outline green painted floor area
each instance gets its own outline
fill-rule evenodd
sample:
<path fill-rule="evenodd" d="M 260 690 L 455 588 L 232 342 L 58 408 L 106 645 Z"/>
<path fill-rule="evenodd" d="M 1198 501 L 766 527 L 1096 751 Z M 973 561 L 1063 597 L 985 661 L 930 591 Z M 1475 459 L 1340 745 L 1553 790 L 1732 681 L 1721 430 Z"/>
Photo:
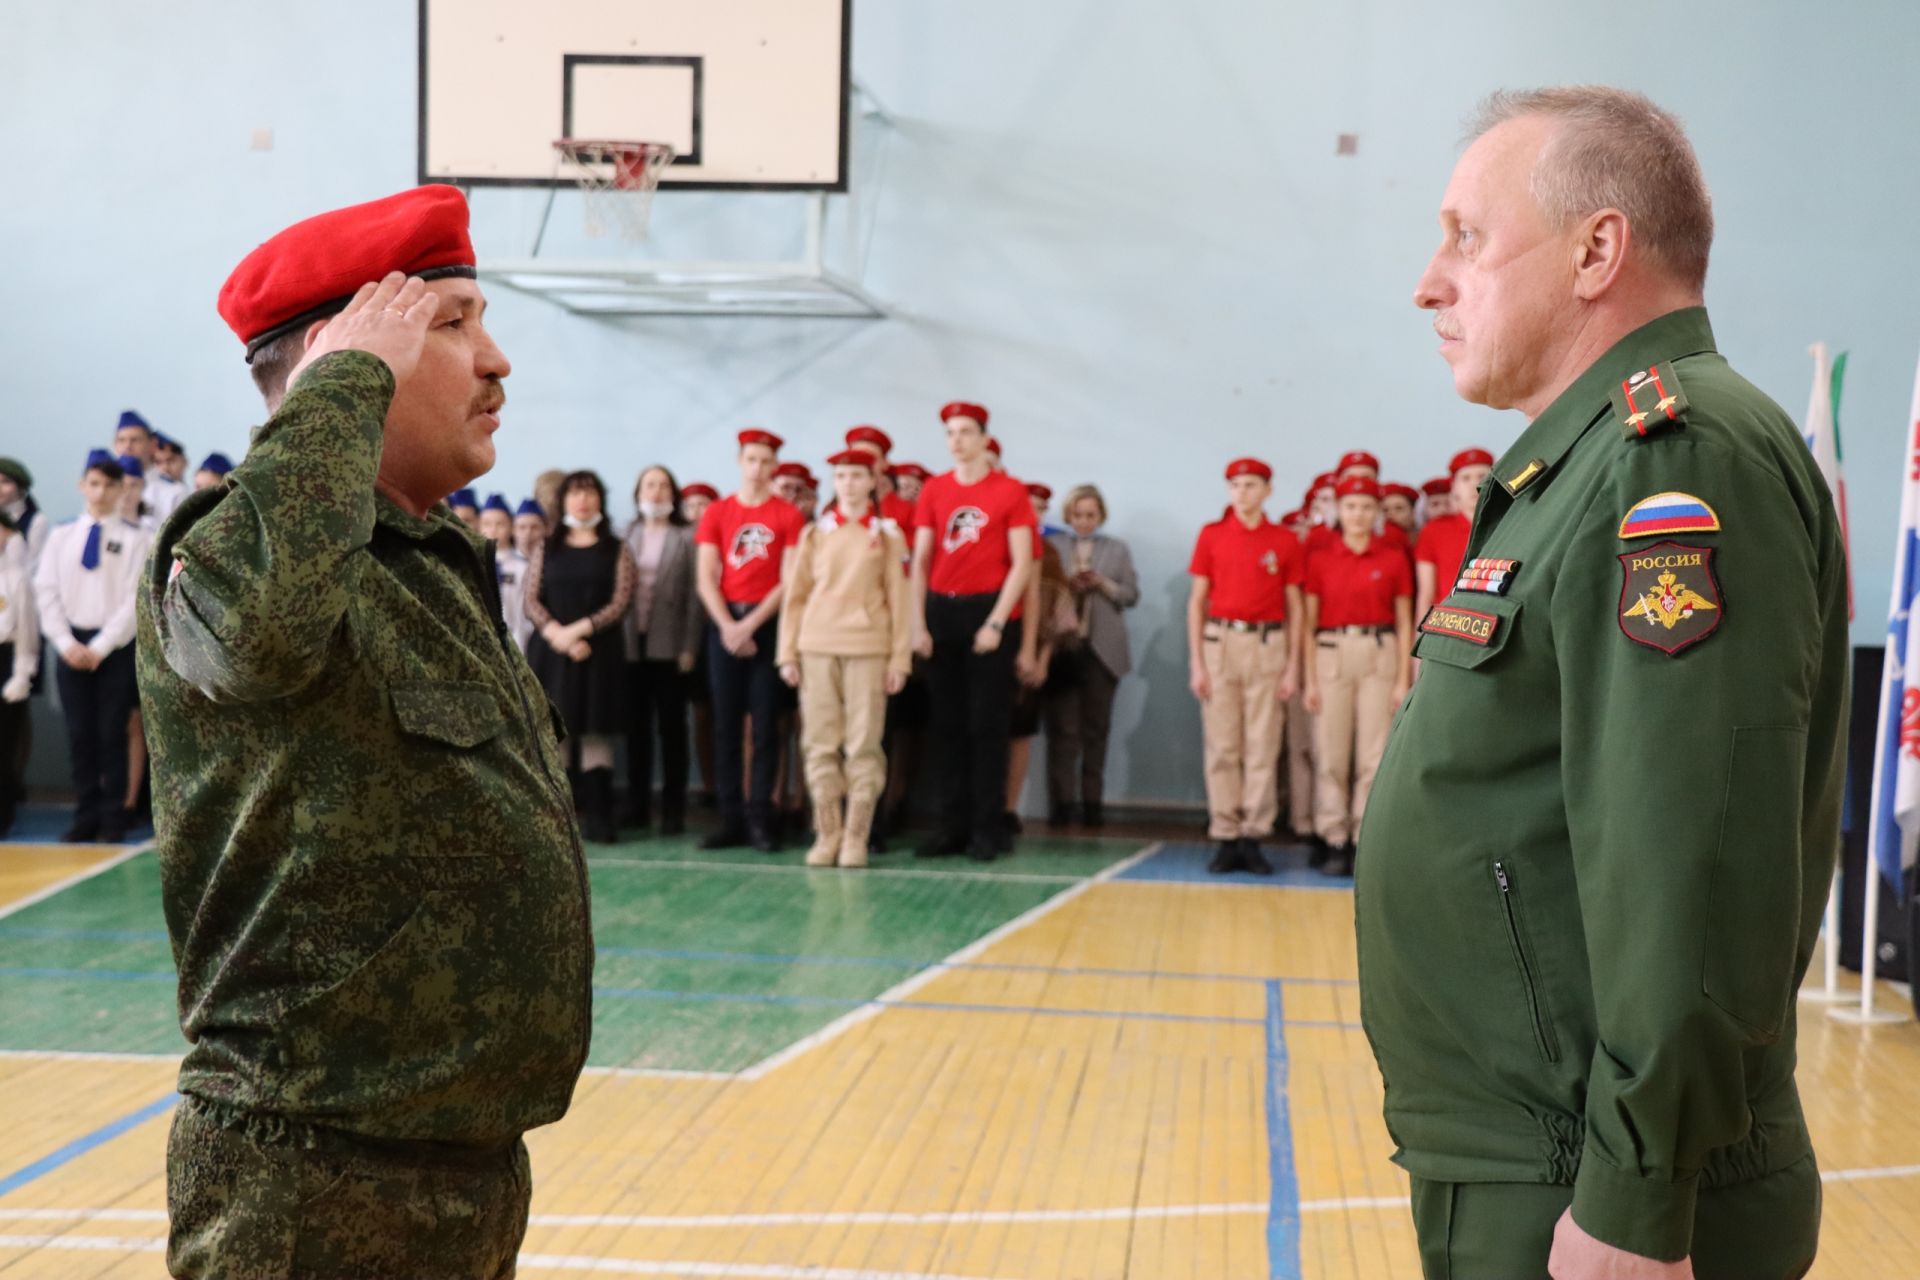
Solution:
<path fill-rule="evenodd" d="M 1018 856 L 984 867 L 963 860 L 920 861 L 900 852 L 877 858 L 873 872 L 808 871 L 800 866 L 800 854 L 701 853 L 692 837 L 595 847 L 589 852 L 598 956 L 592 1065 L 731 1072 L 758 1062 L 1133 851 L 1139 842 L 1119 839 L 1023 840 Z M 142 854 L 0 921 L 0 1049 L 172 1053 L 183 1051 L 155 858 Z"/>

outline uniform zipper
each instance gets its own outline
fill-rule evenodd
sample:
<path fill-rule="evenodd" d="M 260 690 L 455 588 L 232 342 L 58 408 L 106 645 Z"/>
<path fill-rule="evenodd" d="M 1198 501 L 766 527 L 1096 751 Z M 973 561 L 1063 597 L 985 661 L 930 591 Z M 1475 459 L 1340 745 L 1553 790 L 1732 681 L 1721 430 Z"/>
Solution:
<path fill-rule="evenodd" d="M 1535 965 L 1527 942 L 1516 891 L 1511 877 L 1504 862 L 1496 861 L 1493 865 L 1494 874 L 1501 896 L 1509 937 L 1520 973 L 1537 1046 L 1547 1063 L 1557 1063 L 1559 1057 L 1557 1039 L 1537 990 Z"/>

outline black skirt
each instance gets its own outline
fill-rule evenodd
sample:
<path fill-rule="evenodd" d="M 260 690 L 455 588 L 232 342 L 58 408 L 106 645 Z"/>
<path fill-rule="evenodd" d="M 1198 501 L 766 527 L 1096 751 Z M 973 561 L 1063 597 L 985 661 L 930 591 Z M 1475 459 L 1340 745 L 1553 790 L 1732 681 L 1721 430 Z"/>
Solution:
<path fill-rule="evenodd" d="M 561 714 L 571 736 L 622 734 L 626 729 L 626 677 L 623 638 L 618 625 L 605 628 L 588 639 L 592 654 L 583 662 L 554 651 L 537 630 L 531 638 L 526 653 L 530 665 Z M 550 543 L 543 562 L 540 599 L 555 621 L 565 624 L 588 616 L 609 603 L 614 595 L 621 543 L 607 537 L 586 549 Z"/>

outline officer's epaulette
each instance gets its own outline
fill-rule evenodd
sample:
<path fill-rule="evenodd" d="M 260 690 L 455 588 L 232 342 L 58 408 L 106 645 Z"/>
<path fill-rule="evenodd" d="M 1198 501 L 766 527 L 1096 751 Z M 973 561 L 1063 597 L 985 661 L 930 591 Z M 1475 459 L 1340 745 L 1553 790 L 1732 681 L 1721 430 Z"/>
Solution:
<path fill-rule="evenodd" d="M 1635 372 L 1617 382 L 1611 393 L 1612 404 L 1627 440 L 1640 439 L 1681 425 L 1688 410 L 1686 396 L 1671 363 L 1661 362 L 1648 369 Z"/>

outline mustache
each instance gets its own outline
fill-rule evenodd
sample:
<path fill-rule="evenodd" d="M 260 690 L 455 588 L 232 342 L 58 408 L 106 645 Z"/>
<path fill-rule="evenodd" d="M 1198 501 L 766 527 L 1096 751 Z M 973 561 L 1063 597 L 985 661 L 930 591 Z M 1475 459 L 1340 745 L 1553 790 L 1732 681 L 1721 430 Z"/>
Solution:
<path fill-rule="evenodd" d="M 475 395 L 470 406 L 470 416 L 499 411 L 507 400 L 502 386 L 495 382 L 490 384 Z"/>
<path fill-rule="evenodd" d="M 1435 333 L 1443 339 L 1457 340 L 1463 337 L 1463 333 L 1454 322 L 1450 314 L 1442 312 L 1437 315 L 1432 326 Z"/>

